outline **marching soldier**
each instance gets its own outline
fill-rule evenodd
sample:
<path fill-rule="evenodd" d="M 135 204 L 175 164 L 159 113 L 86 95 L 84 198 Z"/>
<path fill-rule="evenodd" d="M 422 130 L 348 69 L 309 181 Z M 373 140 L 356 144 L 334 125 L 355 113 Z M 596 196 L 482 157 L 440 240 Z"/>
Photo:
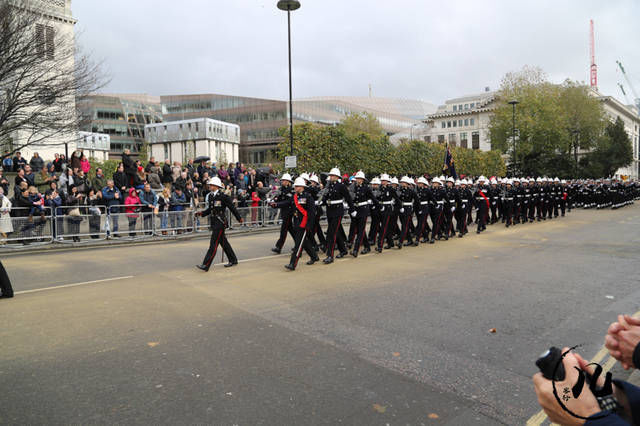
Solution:
<path fill-rule="evenodd" d="M 281 185 L 280 192 L 276 198 L 271 204 L 272 207 L 280 209 L 281 215 L 281 219 L 280 236 L 275 246 L 275 247 L 270 250 L 275 253 L 280 254 L 287 237 L 287 233 L 291 234 L 294 239 L 295 237 L 291 228 L 293 191 L 291 186 L 292 180 L 290 174 L 286 173 L 281 177 Z"/>
<path fill-rule="evenodd" d="M 345 200 L 350 210 L 353 210 L 353 202 L 346 186 L 338 180 L 341 178 L 339 169 L 333 168 L 329 173 L 329 181 L 327 185 L 327 191 L 323 197 L 322 202 L 326 207 L 328 224 L 326 237 L 327 241 L 327 248 L 326 252 L 327 256 L 323 261 L 326 265 L 334 262 L 334 249 L 337 243 L 340 252 L 335 258 L 342 258 L 348 253 L 345 245 L 344 232 L 341 225 L 342 218 L 344 214 L 344 204 Z"/>
<path fill-rule="evenodd" d="M 208 183 L 210 190 L 206 198 L 207 209 L 196 213 L 197 216 L 202 217 L 210 216 L 210 225 L 212 232 L 209 248 L 201 265 L 197 265 L 197 268 L 207 272 L 209 269 L 215 257 L 218 245 L 221 245 L 229 260 L 225 267 L 231 267 L 238 264 L 237 258 L 225 235 L 225 231 L 227 224 L 225 212 L 228 208 L 236 218 L 239 223 L 243 223 L 243 219 L 233 204 L 231 198 L 222 192 L 223 185 L 217 176 L 210 179 Z"/>
<path fill-rule="evenodd" d="M 317 175 L 313 174 L 310 178 L 311 185 L 307 187 L 307 191 L 309 191 L 313 197 L 316 205 L 315 215 L 311 235 L 312 242 L 317 251 L 319 249 L 324 252 L 326 248 L 326 241 L 324 233 L 320 224 L 320 219 L 323 213 L 322 207 L 320 205 L 320 194 L 321 188 L 319 179 Z M 319 247 L 315 242 L 315 238 L 317 235 Z"/>
<path fill-rule="evenodd" d="M 370 214 L 371 205 L 378 204 L 370 187 L 365 184 L 365 175 L 362 171 L 358 171 L 355 176 L 355 181 L 353 202 L 355 209 L 351 214 L 352 218 L 352 224 L 355 230 L 355 235 L 352 253 L 353 257 L 358 257 L 360 246 L 364 243 L 364 248 L 361 254 L 366 254 L 370 252 L 370 246 L 368 238 L 366 234 L 366 227 L 367 219 Z"/>
<path fill-rule="evenodd" d="M 432 190 L 434 201 L 433 208 L 431 211 L 431 218 L 433 226 L 430 243 L 434 245 L 436 237 L 439 239 L 442 232 L 442 228 L 444 220 L 444 212 L 445 204 L 448 200 L 446 191 L 442 186 L 441 178 L 437 177 L 432 180 Z"/>
<path fill-rule="evenodd" d="M 399 199 L 396 191 L 391 184 L 391 178 L 386 174 L 382 174 L 380 178 L 381 183 L 380 192 L 378 199 L 380 205 L 381 219 L 381 229 L 379 234 L 378 245 L 376 249 L 377 253 L 381 253 L 385 239 L 387 242 L 386 250 L 394 247 L 391 219 L 395 218 L 393 213 L 394 205 Z"/>
<path fill-rule="evenodd" d="M 484 176 L 480 176 L 477 181 L 477 186 L 476 190 L 474 194 L 475 202 L 477 210 L 477 228 L 476 233 L 479 234 L 486 229 L 486 223 L 489 205 L 489 200 L 487 196 L 488 189 L 485 184 L 487 180 Z"/>
<path fill-rule="evenodd" d="M 430 206 L 434 200 L 433 195 L 428 183 L 427 179 L 421 176 L 417 181 L 418 185 L 417 194 L 419 202 L 419 206 L 416 213 L 417 213 L 418 222 L 417 227 L 415 246 L 419 245 L 420 242 L 425 243 L 429 241 L 429 234 L 431 230 L 428 223 L 428 219 L 430 211 Z"/>
<path fill-rule="evenodd" d="M 410 185 L 412 185 L 412 179 L 407 176 L 403 176 L 400 181 L 401 187 L 399 193 L 400 208 L 399 211 L 401 223 L 401 231 L 397 249 L 402 249 L 403 245 L 413 245 L 413 241 L 410 230 L 410 223 L 412 220 L 414 203 L 419 203 L 416 193 Z M 407 239 L 406 244 L 405 243 L 405 238 Z"/>
<path fill-rule="evenodd" d="M 454 188 L 454 181 L 453 177 L 448 177 L 445 184 L 446 186 L 445 188 L 447 196 L 447 201 L 445 202 L 444 215 L 445 220 L 444 225 L 445 236 L 445 240 L 448 240 L 451 235 L 451 237 L 455 236 L 455 231 L 453 225 L 453 219 L 456 208 L 458 201 L 458 192 L 456 188 Z"/>
<path fill-rule="evenodd" d="M 295 270 L 304 247 L 310 258 L 306 265 L 312 265 L 319 260 L 312 242 L 312 235 L 316 211 L 315 199 L 312 193 L 307 190 L 307 184 L 304 178 L 299 177 L 295 180 L 294 187 L 294 192 L 292 200 L 294 207 L 292 217 L 292 221 L 294 236 L 294 249 L 289 264 L 285 265 L 285 269 Z"/>
<path fill-rule="evenodd" d="M 531 177 L 529 179 L 529 183 L 528 187 L 529 191 L 528 196 L 528 211 L 527 216 L 530 223 L 533 223 L 535 220 L 535 209 L 538 201 L 538 190 L 535 179 Z"/>
<path fill-rule="evenodd" d="M 529 182 L 528 179 L 522 178 L 521 179 L 522 205 L 521 208 L 521 220 L 523 224 L 528 222 L 528 214 L 530 205 L 531 197 L 531 190 L 529 186 Z"/>
<path fill-rule="evenodd" d="M 498 201 L 500 197 L 500 190 L 498 187 L 498 180 L 494 176 L 490 181 L 490 187 L 487 194 L 490 202 L 490 207 L 491 217 L 488 224 L 493 224 L 498 222 L 498 217 L 497 213 Z"/>
<path fill-rule="evenodd" d="M 373 198 L 376 202 L 370 206 L 371 223 L 369 229 L 368 240 L 370 245 L 374 245 L 375 246 L 377 239 L 378 234 L 380 231 L 381 215 L 380 211 L 381 207 L 377 202 L 380 192 L 379 188 L 381 183 L 379 177 L 374 177 L 371 181 L 371 187 Z"/>
<path fill-rule="evenodd" d="M 512 181 L 511 179 L 507 179 L 506 183 L 506 187 L 503 192 L 502 200 L 504 215 L 505 225 L 507 228 L 513 224 L 514 204 L 514 197 L 516 194 L 513 188 Z"/>

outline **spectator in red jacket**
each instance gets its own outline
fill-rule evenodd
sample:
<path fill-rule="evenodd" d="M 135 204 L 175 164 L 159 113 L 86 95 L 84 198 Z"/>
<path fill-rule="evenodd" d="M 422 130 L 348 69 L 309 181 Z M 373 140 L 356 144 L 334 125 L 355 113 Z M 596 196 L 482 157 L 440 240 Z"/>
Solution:
<path fill-rule="evenodd" d="M 252 199 L 251 208 L 251 223 L 255 226 L 257 220 L 259 207 L 261 199 L 258 195 L 257 191 L 253 191 L 251 194 L 251 201 Z"/>
<path fill-rule="evenodd" d="M 135 237 L 136 235 L 135 229 L 136 225 L 137 219 L 139 215 L 141 201 L 135 188 L 129 188 L 129 194 L 125 201 L 125 212 L 128 219 L 129 225 L 130 237 Z"/>

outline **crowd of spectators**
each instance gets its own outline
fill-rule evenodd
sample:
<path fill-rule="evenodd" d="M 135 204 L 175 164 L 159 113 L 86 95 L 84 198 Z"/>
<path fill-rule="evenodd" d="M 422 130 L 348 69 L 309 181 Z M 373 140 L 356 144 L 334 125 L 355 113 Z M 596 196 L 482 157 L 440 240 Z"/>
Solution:
<path fill-rule="evenodd" d="M 251 226 L 275 217 L 275 210 L 263 218 L 261 206 L 265 206 L 270 192 L 274 191 L 275 172 L 271 166 L 259 169 L 250 168 L 239 162 L 218 167 L 215 162 L 190 160 L 184 165 L 176 161 L 172 163 L 168 160 L 161 162 L 152 157 L 145 165 L 127 150 L 122 153 L 122 160 L 110 177 L 99 166 L 92 172 L 92 164 L 82 151 L 78 149 L 68 159 L 62 154 L 56 154 L 54 159 L 46 161 L 35 152 L 29 162 L 17 151 L 13 157 L 5 153 L 0 172 L 0 242 L 13 232 L 24 234 L 43 226 L 47 220 L 53 220 L 53 238 L 62 239 L 66 233 L 75 241 L 79 240 L 78 236 L 80 223 L 88 217 L 91 238 L 95 238 L 104 224 L 100 217 L 108 212 L 112 219 L 106 225 L 108 233 L 114 237 L 120 236 L 119 217 L 126 217 L 129 227 L 129 234 L 133 237 L 140 217 L 144 232 L 149 234 L 154 214 L 160 216 L 160 231 L 163 235 L 182 232 L 184 215 L 170 212 L 186 212 L 197 208 L 200 203 L 204 202 L 208 191 L 207 180 L 217 175 L 225 185 L 224 192 L 231 197 L 246 221 Z M 10 217 L 24 217 L 26 225 L 17 230 Z M 10 171 L 15 173 L 13 191 L 10 195 L 10 182 L 3 174 Z"/>

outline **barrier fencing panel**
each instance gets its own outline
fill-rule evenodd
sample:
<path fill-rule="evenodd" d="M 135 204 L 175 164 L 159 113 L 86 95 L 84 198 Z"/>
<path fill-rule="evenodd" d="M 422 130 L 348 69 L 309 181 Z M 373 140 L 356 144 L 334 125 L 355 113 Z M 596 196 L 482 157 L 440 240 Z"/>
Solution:
<path fill-rule="evenodd" d="M 190 234 L 194 232 L 194 223 L 197 223 L 194 219 L 195 210 L 194 210 L 189 203 L 184 205 L 180 206 L 183 210 L 172 210 L 160 212 L 155 216 L 154 223 L 154 233 L 158 236 L 166 236 Z"/>
<path fill-rule="evenodd" d="M 102 224 L 106 221 L 106 206 L 90 206 L 82 205 L 80 206 L 66 206 L 56 208 L 56 214 L 52 224 L 54 235 L 54 241 L 61 242 L 79 242 L 82 240 L 106 240 L 107 234 Z"/>
<path fill-rule="evenodd" d="M 0 219 L 0 244 L 4 245 L 21 244 L 19 245 L 36 244 L 47 244 L 53 241 L 51 221 L 52 222 L 51 208 L 47 207 L 22 208 L 16 207 L 12 207 L 10 212 L 2 212 Z"/>

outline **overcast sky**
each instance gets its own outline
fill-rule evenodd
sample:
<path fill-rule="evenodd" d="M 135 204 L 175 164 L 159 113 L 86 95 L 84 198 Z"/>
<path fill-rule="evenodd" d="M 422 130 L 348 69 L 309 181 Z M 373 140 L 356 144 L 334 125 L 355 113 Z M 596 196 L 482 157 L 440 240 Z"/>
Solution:
<path fill-rule="evenodd" d="M 302 8 L 292 13 L 293 73 L 294 98 L 335 95 L 368 96 L 368 83 L 373 85 L 373 96 L 421 99 L 438 104 L 447 99 L 498 87 L 502 76 L 527 64 L 542 67 L 553 81 L 560 82 L 566 78 L 589 82 L 589 19 L 594 19 L 599 86 L 602 93 L 624 100 L 616 84 L 619 80 L 630 91 L 616 67 L 616 59 L 621 60 L 635 85 L 640 91 L 640 0 L 519 1 L 477 0 L 462 1 L 394 0 L 301 0 Z M 104 92 L 164 94 L 214 93 L 282 99 L 288 98 L 286 13 L 276 9 L 277 0 L 73 0 L 73 12 L 78 21 L 79 43 L 93 58 L 103 61 L 112 81 Z"/>

